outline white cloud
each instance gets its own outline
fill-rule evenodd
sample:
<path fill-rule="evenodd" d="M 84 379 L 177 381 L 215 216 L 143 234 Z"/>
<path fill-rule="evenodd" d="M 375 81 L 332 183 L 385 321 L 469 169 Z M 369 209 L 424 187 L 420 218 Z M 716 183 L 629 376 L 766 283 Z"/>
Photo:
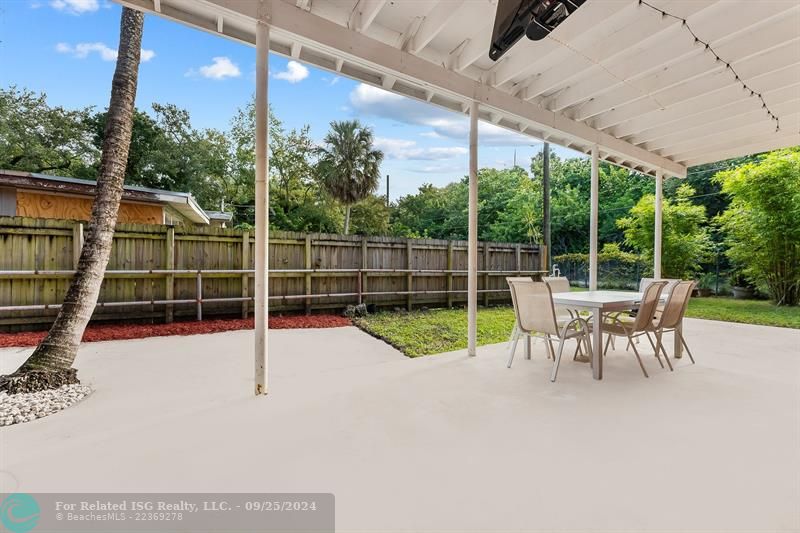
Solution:
<path fill-rule="evenodd" d="M 447 138 L 467 142 L 469 130 L 469 125 L 467 117 L 415 100 L 361 83 L 350 93 L 350 103 L 357 114 L 370 115 L 393 120 L 405 124 L 430 127 L 431 130 L 420 134 L 429 137 Z M 524 146 L 536 142 L 533 138 L 507 130 L 496 125 L 479 121 L 479 142 L 483 145 L 508 146 Z"/>
<path fill-rule="evenodd" d="M 294 61 L 289 61 L 287 64 L 286 70 L 278 72 L 274 74 L 275 78 L 287 81 L 292 84 L 300 82 L 309 76 L 309 70 L 305 66 L 298 62 Z"/>
<path fill-rule="evenodd" d="M 411 140 L 376 137 L 374 144 L 379 149 L 383 151 L 387 158 L 401 160 L 419 160 L 428 161 L 449 159 L 456 156 L 462 156 L 469 151 L 463 147 L 419 147 L 415 141 Z"/>
<path fill-rule="evenodd" d="M 61 42 L 56 45 L 55 50 L 59 53 L 68 54 L 80 59 L 85 59 L 91 54 L 95 53 L 104 61 L 116 61 L 118 53 L 117 50 L 112 48 L 101 42 L 87 43 L 78 43 L 73 46 L 67 43 Z M 157 54 L 152 50 L 141 49 L 141 62 L 148 62 Z"/>
<path fill-rule="evenodd" d="M 212 64 L 199 67 L 199 72 L 191 68 L 185 75 L 192 76 L 199 75 L 206 78 L 218 80 L 229 78 L 233 78 L 241 76 L 241 72 L 238 66 L 225 56 L 212 57 Z"/>
<path fill-rule="evenodd" d="M 50 5 L 55 9 L 73 14 L 78 14 L 97 11 L 100 6 L 99 0 L 51 0 Z"/>

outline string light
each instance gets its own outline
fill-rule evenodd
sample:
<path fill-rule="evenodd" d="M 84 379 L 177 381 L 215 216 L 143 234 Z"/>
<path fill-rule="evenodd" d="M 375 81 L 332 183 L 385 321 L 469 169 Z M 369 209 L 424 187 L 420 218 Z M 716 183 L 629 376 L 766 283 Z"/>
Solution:
<path fill-rule="evenodd" d="M 686 19 L 678 16 L 656 7 L 644 0 L 638 0 L 639 6 L 645 6 L 661 14 L 662 19 L 668 17 L 681 21 L 683 27 L 691 34 L 694 39 L 694 45 L 702 44 L 706 50 L 714 56 L 716 63 L 723 63 L 722 59 L 714 50 L 708 42 L 704 41 L 698 37 L 688 24 Z M 770 120 L 774 121 L 776 126 L 775 132 L 780 132 L 780 120 L 769 108 L 766 102 L 760 93 L 756 93 L 747 83 L 743 81 L 729 62 L 725 62 L 725 69 L 730 71 L 738 82 L 742 85 L 744 91 L 749 92 L 751 97 L 758 98 L 762 105 L 762 109 L 765 109 Z"/>

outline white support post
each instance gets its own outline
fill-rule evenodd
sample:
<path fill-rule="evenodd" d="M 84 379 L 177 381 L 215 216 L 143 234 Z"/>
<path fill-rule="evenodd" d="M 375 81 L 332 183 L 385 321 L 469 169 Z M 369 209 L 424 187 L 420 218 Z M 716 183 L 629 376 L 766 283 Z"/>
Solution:
<path fill-rule="evenodd" d="M 255 395 L 267 395 L 268 369 L 267 338 L 268 303 L 268 226 L 269 222 L 268 205 L 268 151 L 267 147 L 268 115 L 268 72 L 269 26 L 261 20 L 257 23 L 256 36 L 256 87 L 255 110 L 255 220 L 255 342 Z"/>
<path fill-rule="evenodd" d="M 590 205 L 590 240 L 589 263 L 589 290 L 597 290 L 598 276 L 598 229 L 599 191 L 599 146 L 593 145 L 591 152 L 591 182 Z"/>
<path fill-rule="evenodd" d="M 662 275 L 662 219 L 663 197 L 663 171 L 657 170 L 655 178 L 655 217 L 654 240 L 654 279 L 661 279 Z"/>
<path fill-rule="evenodd" d="M 478 297 L 477 293 L 478 279 L 477 271 L 478 265 L 478 171 L 477 149 L 478 139 L 478 102 L 473 100 L 470 105 L 469 161 L 469 187 L 468 230 L 468 356 L 475 356 L 477 343 L 477 307 Z"/>

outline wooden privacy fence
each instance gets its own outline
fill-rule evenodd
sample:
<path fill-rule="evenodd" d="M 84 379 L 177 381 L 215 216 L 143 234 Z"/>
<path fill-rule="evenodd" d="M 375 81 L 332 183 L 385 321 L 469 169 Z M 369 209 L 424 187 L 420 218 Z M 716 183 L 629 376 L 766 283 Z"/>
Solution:
<path fill-rule="evenodd" d="M 467 242 L 463 241 L 352 236 L 271 231 L 269 246 L 269 294 L 271 311 L 311 311 L 321 309 L 340 309 L 349 304 L 364 303 L 387 307 L 448 306 L 466 303 L 467 275 Z M 200 226 L 190 227 L 136 224 L 118 224 L 111 256 L 93 319 L 161 320 L 169 322 L 178 317 L 239 314 L 246 317 L 253 307 L 254 235 L 246 231 Z M 18 329 L 52 321 L 74 273 L 83 240 L 84 223 L 74 221 L 0 216 L 0 325 L 5 329 Z M 544 248 L 538 245 L 480 242 L 479 247 L 479 291 L 483 305 L 510 301 L 504 276 L 539 272 L 546 256 Z"/>

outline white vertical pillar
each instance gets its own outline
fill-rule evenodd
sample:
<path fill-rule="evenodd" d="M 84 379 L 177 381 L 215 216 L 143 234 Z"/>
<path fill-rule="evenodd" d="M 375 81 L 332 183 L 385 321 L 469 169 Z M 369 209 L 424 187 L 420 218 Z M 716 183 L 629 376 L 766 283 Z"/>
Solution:
<path fill-rule="evenodd" d="M 269 224 L 268 197 L 268 73 L 269 25 L 259 20 L 256 31 L 256 54 L 255 143 L 255 295 L 255 395 L 268 394 L 268 360 L 267 351 L 268 287 L 268 228 Z"/>
<path fill-rule="evenodd" d="M 591 182 L 590 205 L 590 240 L 589 263 L 589 290 L 597 290 L 598 276 L 598 224 L 599 196 L 599 146 L 593 145 L 591 152 Z"/>
<path fill-rule="evenodd" d="M 662 275 L 662 219 L 663 197 L 663 172 L 657 169 L 655 179 L 655 214 L 654 243 L 654 279 L 661 279 Z"/>
<path fill-rule="evenodd" d="M 477 158 L 478 128 L 478 102 L 473 100 L 470 106 L 469 162 L 468 252 L 468 356 L 475 356 L 477 343 L 477 306 L 478 298 L 477 291 L 478 277 L 477 273 L 478 257 L 478 163 Z"/>

